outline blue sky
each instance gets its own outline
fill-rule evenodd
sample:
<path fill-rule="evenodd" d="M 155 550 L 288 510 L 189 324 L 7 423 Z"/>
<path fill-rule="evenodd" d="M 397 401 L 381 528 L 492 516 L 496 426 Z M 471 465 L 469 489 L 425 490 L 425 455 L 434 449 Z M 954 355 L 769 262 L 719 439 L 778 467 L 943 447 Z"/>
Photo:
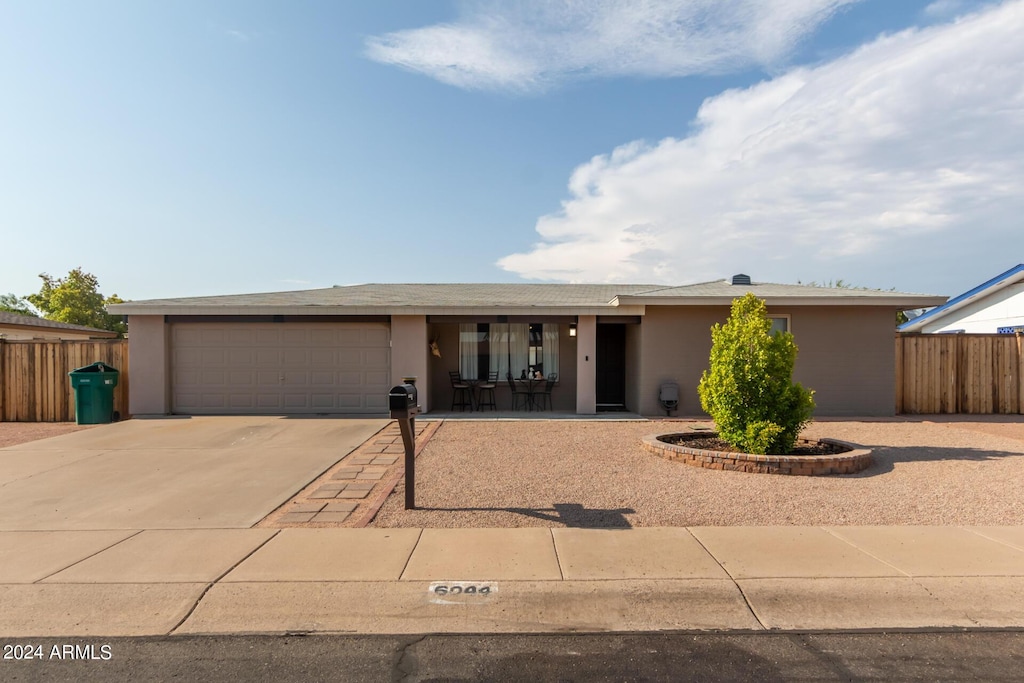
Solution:
<path fill-rule="evenodd" d="M 1024 260 L 1024 40 L 1024 2 L 848 0 L 649 0 L 645 2 L 437 2 L 377 0 L 364 2 L 61 1 L 0 2 L 0 229 L 4 250 L 0 294 L 38 292 L 41 272 L 61 277 L 77 265 L 98 276 L 103 293 L 134 299 L 302 289 L 368 282 L 613 282 L 686 284 L 748 273 L 758 282 L 844 281 L 855 285 L 954 296 Z"/>

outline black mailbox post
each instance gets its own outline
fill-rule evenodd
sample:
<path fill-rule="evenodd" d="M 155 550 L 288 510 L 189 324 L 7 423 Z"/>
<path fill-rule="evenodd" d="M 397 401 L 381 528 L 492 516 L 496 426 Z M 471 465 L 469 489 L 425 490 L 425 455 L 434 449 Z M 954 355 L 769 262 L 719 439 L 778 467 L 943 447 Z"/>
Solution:
<path fill-rule="evenodd" d="M 405 383 L 394 387 L 389 391 L 389 400 L 390 416 L 398 422 L 403 440 L 405 455 L 404 459 L 405 473 L 405 510 L 415 509 L 415 416 L 420 412 L 417 403 L 417 389 L 413 383 Z"/>

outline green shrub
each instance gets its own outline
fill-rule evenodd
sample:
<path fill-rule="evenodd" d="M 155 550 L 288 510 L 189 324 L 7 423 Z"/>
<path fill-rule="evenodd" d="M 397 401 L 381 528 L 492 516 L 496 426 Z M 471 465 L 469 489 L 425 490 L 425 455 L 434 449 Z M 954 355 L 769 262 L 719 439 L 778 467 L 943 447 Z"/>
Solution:
<path fill-rule="evenodd" d="M 784 454 L 791 451 L 802 428 L 809 422 L 814 409 L 813 392 L 791 381 L 797 350 L 790 332 L 771 333 L 771 320 L 767 317 L 765 302 L 749 293 L 733 301 L 730 317 L 725 325 L 713 325 L 710 368 L 704 372 L 698 388 L 702 407 L 715 421 L 720 438 L 747 453 L 762 454 Z"/>

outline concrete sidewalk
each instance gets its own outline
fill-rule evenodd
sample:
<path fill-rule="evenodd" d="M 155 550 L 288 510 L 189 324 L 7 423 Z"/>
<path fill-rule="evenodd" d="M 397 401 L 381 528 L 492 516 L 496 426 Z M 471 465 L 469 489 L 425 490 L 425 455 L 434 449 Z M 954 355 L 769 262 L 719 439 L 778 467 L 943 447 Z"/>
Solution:
<path fill-rule="evenodd" d="M 694 527 L 609 530 L 560 528 L 476 529 L 195 529 L 12 531 L 0 533 L 0 637 L 262 633 L 503 633 L 695 630 L 815 630 L 1024 627 L 1024 527 Z"/>

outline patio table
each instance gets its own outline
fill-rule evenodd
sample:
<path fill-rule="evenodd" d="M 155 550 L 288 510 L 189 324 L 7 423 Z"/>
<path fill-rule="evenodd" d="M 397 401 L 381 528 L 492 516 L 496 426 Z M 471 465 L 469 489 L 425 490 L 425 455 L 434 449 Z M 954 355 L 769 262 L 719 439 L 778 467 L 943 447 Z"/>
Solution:
<path fill-rule="evenodd" d="M 469 379 L 463 378 L 461 381 L 469 386 L 470 402 L 470 412 L 478 410 L 478 386 L 487 380 L 475 379 Z"/>
<path fill-rule="evenodd" d="M 527 408 L 529 412 L 537 409 L 536 398 L 536 388 L 541 384 L 547 381 L 545 378 L 529 378 L 525 379 L 516 379 L 515 381 L 526 388 L 527 392 Z"/>

